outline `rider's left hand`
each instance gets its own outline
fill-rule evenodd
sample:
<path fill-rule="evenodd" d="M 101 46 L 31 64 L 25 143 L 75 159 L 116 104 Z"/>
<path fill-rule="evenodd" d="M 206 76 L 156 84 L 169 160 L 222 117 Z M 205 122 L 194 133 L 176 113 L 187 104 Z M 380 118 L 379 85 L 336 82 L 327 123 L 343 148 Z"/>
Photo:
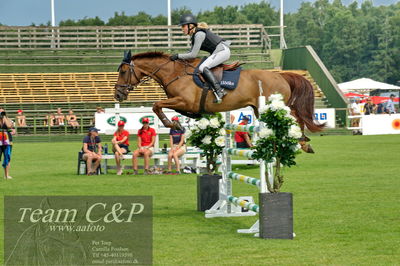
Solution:
<path fill-rule="evenodd" d="M 170 56 L 170 60 L 174 61 L 179 59 L 178 54 L 173 54 L 175 55 Z"/>

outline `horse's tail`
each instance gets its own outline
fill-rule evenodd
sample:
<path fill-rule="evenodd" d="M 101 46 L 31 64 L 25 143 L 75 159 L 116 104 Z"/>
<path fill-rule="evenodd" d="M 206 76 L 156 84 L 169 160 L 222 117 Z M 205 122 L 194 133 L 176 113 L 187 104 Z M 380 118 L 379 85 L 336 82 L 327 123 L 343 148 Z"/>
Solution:
<path fill-rule="evenodd" d="M 314 89 L 311 83 L 307 79 L 300 75 L 295 73 L 286 72 L 279 74 L 289 83 L 291 90 L 291 95 L 288 102 L 288 106 L 295 110 L 295 112 L 300 124 L 304 123 L 311 132 L 315 132 L 322 131 L 326 124 L 316 124 L 314 121 Z"/>

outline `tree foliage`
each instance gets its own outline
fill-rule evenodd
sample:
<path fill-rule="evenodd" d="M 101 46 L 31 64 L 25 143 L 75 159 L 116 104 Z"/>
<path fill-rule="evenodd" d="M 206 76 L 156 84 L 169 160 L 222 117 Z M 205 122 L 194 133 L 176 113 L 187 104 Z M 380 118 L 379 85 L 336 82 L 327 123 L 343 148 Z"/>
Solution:
<path fill-rule="evenodd" d="M 359 6 L 356 1 L 346 6 L 339 0 L 317 0 L 313 3 L 303 2 L 297 12 L 285 14 L 285 36 L 288 47 L 311 45 L 315 49 L 338 82 L 350 80 L 362 77 L 370 77 L 385 82 L 390 82 L 395 84 L 400 81 L 400 2 L 389 6 L 374 6 L 371 0 L 366 0 Z M 272 7 L 270 3 L 266 1 L 238 6 L 229 5 L 225 7 L 216 6 L 213 10 L 198 12 L 198 21 L 204 21 L 210 24 L 262 24 L 266 26 L 276 26 L 279 22 L 279 10 Z M 98 26 L 107 25 L 111 26 L 136 25 L 167 25 L 167 19 L 164 15 L 152 16 L 144 12 L 140 12 L 135 15 L 128 15 L 123 12 L 117 13 L 106 22 L 97 17 L 93 18 L 85 18 L 78 20 L 67 20 L 60 22 L 60 26 Z M 178 24 L 180 15 L 192 12 L 187 6 L 173 11 L 172 16 L 172 24 Z"/>

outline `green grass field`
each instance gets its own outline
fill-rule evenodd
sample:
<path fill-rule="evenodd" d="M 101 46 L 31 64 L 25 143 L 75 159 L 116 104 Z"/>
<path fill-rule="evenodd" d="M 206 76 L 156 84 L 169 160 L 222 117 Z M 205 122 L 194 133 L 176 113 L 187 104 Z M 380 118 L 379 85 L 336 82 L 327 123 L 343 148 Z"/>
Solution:
<path fill-rule="evenodd" d="M 285 172 L 286 181 L 282 190 L 294 193 L 294 226 L 297 237 L 293 240 L 264 240 L 236 233 L 236 229 L 249 227 L 256 221 L 257 217 L 223 218 L 205 219 L 203 213 L 196 212 L 196 175 L 163 176 L 139 176 L 110 174 L 101 176 L 75 176 L 77 152 L 80 148 L 80 143 L 15 143 L 11 173 L 13 180 L 1 180 L 0 188 L 2 195 L 152 195 L 154 203 L 154 265 L 308 265 L 323 264 L 346 265 L 395 265 L 400 263 L 400 169 L 399 165 L 400 136 L 392 136 L 334 136 L 312 137 L 312 143 L 317 154 L 301 154 L 297 160 L 298 164 Z M 257 198 L 257 192 L 254 187 L 234 183 L 234 194 L 240 196 L 251 195 Z M 257 176 L 257 168 L 242 167 L 240 173 Z M 1 223 L 0 233 L 3 239 L 3 223 Z M 3 216 L 3 204 L 1 204 L 0 216 Z M 3 247 L 0 247 L 1 257 L 3 257 Z"/>

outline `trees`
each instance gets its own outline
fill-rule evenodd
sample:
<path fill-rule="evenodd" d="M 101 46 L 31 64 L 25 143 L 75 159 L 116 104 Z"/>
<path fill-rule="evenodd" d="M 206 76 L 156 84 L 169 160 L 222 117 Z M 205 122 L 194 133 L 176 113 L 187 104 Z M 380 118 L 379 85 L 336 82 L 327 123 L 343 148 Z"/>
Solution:
<path fill-rule="evenodd" d="M 285 14 L 285 37 L 288 47 L 307 45 L 313 46 L 326 65 L 332 72 L 337 81 L 343 81 L 368 76 L 381 81 L 395 83 L 400 80 L 400 3 L 387 6 L 374 6 L 371 0 L 364 0 L 359 7 L 356 1 L 346 6 L 339 0 L 316 0 L 314 3 L 303 2 L 297 12 L 290 14 Z M 262 24 L 266 26 L 275 26 L 279 24 L 279 10 L 275 9 L 269 2 L 263 1 L 257 3 L 251 3 L 241 6 L 216 6 L 213 10 L 198 12 L 198 21 L 204 21 L 210 24 Z M 107 25 L 111 26 L 130 25 L 167 25 L 167 19 L 164 15 L 152 16 L 144 12 L 140 12 L 135 15 L 127 15 L 123 12 L 117 13 L 106 23 L 97 17 L 78 20 L 67 20 L 60 22 L 60 26 L 96 26 Z M 182 14 L 193 13 L 187 6 L 172 11 L 172 24 L 177 25 Z"/>

